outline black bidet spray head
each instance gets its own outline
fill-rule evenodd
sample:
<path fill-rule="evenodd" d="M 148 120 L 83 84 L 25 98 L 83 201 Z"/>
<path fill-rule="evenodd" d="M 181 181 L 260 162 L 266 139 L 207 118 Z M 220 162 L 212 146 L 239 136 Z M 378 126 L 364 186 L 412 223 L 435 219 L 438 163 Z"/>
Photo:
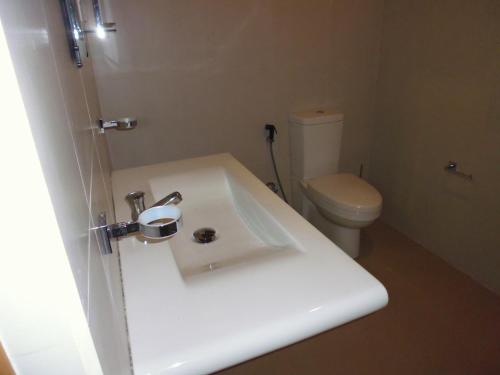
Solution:
<path fill-rule="evenodd" d="M 274 142 L 275 134 L 277 134 L 277 131 L 275 125 L 271 124 L 267 124 L 265 125 L 265 129 L 268 133 L 268 137 L 267 138 L 271 143 Z"/>

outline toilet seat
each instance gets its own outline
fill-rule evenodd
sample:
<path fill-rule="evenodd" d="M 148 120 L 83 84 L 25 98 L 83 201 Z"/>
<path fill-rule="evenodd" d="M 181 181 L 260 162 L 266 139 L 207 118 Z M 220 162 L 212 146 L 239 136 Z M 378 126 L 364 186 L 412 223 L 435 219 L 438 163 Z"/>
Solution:
<path fill-rule="evenodd" d="M 329 212 L 336 216 L 340 216 L 353 221 L 371 221 L 378 217 L 381 211 L 382 203 L 382 197 L 378 191 L 372 186 L 362 179 L 354 175 L 345 173 L 328 175 L 315 178 L 305 181 L 306 185 L 306 194 L 312 201 L 324 211 Z"/>

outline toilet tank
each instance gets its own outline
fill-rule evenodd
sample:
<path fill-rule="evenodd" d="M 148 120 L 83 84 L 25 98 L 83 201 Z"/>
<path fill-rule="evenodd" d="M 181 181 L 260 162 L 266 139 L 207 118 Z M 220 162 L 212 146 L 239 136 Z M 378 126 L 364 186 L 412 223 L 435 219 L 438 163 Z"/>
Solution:
<path fill-rule="evenodd" d="M 337 173 L 338 169 L 343 125 L 343 114 L 332 109 L 319 109 L 292 113 L 289 118 L 290 124 L 290 153 L 291 173 L 292 183 L 320 176 Z"/>

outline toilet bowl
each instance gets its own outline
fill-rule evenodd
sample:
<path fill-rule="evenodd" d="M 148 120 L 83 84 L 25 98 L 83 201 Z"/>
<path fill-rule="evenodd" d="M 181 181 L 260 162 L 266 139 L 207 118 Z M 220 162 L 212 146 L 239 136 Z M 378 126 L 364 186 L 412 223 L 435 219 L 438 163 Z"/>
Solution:
<path fill-rule="evenodd" d="M 292 188 L 292 206 L 351 257 L 356 258 L 359 254 L 360 229 L 369 225 L 380 216 L 382 205 L 382 197 L 376 189 L 364 180 L 352 174 L 346 173 L 338 173 L 338 164 L 343 125 L 343 114 L 326 108 L 317 110 L 294 113 L 290 115 L 291 164 Z"/>
<path fill-rule="evenodd" d="M 304 194 L 321 216 L 309 214 L 312 223 L 320 228 L 325 235 L 331 239 L 345 252 L 355 259 L 359 254 L 360 229 L 369 225 L 380 216 L 382 205 L 382 198 L 379 192 L 372 186 L 362 179 L 352 174 L 342 173 L 324 176 L 302 181 L 301 187 Z"/>

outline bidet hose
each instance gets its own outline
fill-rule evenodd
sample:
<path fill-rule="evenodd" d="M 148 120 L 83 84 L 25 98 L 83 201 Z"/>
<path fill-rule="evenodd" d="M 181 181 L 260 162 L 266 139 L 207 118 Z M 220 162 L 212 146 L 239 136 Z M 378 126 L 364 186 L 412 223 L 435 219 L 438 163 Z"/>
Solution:
<path fill-rule="evenodd" d="M 284 201 L 288 204 L 288 201 L 280 179 L 276 164 L 275 157 L 274 158 L 273 144 L 274 140 L 270 138 L 268 138 L 270 151 L 273 167 L 276 178 Z"/>

